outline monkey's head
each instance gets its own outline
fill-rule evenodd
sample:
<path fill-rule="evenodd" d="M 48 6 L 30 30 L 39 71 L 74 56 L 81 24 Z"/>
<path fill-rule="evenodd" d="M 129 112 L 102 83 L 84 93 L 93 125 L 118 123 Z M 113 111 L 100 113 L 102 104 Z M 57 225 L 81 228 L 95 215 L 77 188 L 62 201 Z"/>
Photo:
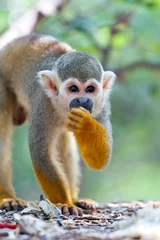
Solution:
<path fill-rule="evenodd" d="M 75 51 L 76 52 L 70 52 L 63 55 L 57 60 L 54 66 L 52 71 L 46 70 L 39 72 L 39 76 L 40 82 L 44 88 L 47 95 L 51 98 L 53 103 L 58 109 L 64 113 L 67 113 L 72 108 L 77 107 L 83 107 L 90 111 L 94 118 L 100 112 L 105 103 L 104 99 L 108 96 L 115 79 L 115 74 L 110 71 L 104 71 L 100 63 L 96 58 L 89 54 Z"/>

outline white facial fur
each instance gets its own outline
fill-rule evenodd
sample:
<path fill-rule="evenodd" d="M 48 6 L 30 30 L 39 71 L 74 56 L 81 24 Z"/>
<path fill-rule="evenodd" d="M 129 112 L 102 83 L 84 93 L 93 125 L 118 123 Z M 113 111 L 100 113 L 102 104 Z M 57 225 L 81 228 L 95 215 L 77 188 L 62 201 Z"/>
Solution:
<path fill-rule="evenodd" d="M 98 115 L 102 108 L 105 102 L 104 99 L 108 96 L 109 96 L 110 91 L 116 77 L 114 73 L 110 71 L 108 71 L 104 72 L 102 77 L 101 82 L 99 82 L 95 79 L 90 79 L 83 83 L 74 78 L 72 78 L 66 79 L 63 83 L 61 80 L 54 71 L 50 71 L 46 70 L 38 73 L 39 79 L 40 84 L 43 86 L 44 90 L 49 98 L 51 98 L 51 100 L 54 106 L 58 111 L 60 114 L 60 116 L 64 116 L 65 119 L 67 115 L 67 114 L 70 110 L 69 105 L 72 99 L 82 97 L 86 97 L 92 99 L 93 103 L 94 103 L 93 107 L 92 116 L 95 117 Z M 74 85 L 78 87 L 79 92 L 70 92 L 69 87 Z M 94 86 L 96 91 L 92 92 L 86 92 L 86 90 L 88 86 Z"/>

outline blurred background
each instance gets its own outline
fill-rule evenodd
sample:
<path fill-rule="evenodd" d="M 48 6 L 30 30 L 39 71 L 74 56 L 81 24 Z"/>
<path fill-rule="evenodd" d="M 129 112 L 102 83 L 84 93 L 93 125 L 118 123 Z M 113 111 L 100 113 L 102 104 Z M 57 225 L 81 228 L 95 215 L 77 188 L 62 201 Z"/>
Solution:
<path fill-rule="evenodd" d="M 117 75 L 117 80 L 111 95 L 112 114 L 111 119 L 113 130 L 114 143 L 112 160 L 105 170 L 99 171 L 95 171 L 82 164 L 82 174 L 81 196 L 90 197 L 101 202 L 116 200 L 160 199 L 160 193 L 159 189 L 160 183 L 160 0 L 94 0 L 90 1 L 82 0 L 77 1 L 71 0 L 69 1 L 60 1 L 64 3 L 51 15 L 43 18 L 38 21 L 34 29 L 35 32 L 49 34 L 69 44 L 77 50 L 91 53 L 100 60 L 105 70 L 113 70 Z M 13 139 L 13 178 L 17 193 L 21 197 L 30 200 L 39 199 L 39 195 L 41 191 L 36 181 L 33 171 L 28 147 L 27 132 L 27 125 L 15 128 L 15 133 Z M 30 9 L 34 8 L 38 1 L 34 0 L 0 0 L 0 32 L 1 37 L 7 29 Z M 28 18 L 28 22 L 33 20 Z"/>

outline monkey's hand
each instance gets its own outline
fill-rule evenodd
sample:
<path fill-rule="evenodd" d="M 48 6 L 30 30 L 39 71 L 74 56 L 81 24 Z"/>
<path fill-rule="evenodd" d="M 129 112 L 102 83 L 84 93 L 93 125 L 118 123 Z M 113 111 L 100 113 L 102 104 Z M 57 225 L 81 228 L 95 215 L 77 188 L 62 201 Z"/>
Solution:
<path fill-rule="evenodd" d="M 96 169 L 100 169 L 104 167 L 108 160 L 110 155 L 110 151 L 109 138 L 108 134 L 103 126 L 94 119 L 92 117 L 90 113 L 85 109 L 81 107 L 79 108 L 72 108 L 70 113 L 68 114 L 68 118 L 66 122 L 66 125 L 68 130 L 73 132 L 75 137 L 82 157 L 88 165 L 92 168 Z"/>
<path fill-rule="evenodd" d="M 70 206 L 69 206 L 66 204 L 59 204 L 61 203 L 55 205 L 61 210 L 61 211 L 63 215 L 71 215 L 82 216 L 83 214 L 83 212 L 81 208 L 79 208 L 77 204 Z"/>
<path fill-rule="evenodd" d="M 94 210 L 95 209 L 100 205 L 95 201 L 91 199 L 85 198 L 83 199 L 79 199 L 73 203 L 75 204 L 75 205 L 83 209 L 88 210 Z"/>
<path fill-rule="evenodd" d="M 0 200 L 0 209 L 4 210 L 2 209 L 4 209 L 8 211 L 17 210 L 23 210 L 26 206 L 27 205 L 25 201 L 19 198 L 4 198 Z"/>

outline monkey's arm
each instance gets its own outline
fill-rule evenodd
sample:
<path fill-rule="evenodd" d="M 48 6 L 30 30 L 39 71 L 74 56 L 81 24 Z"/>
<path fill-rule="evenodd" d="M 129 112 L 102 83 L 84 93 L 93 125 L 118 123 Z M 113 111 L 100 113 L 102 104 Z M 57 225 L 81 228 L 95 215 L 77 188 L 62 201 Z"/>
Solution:
<path fill-rule="evenodd" d="M 67 204 L 67 206 L 73 205 L 70 192 L 68 181 L 67 177 L 63 169 L 58 160 L 58 155 L 56 150 L 57 138 L 56 140 L 57 132 L 57 123 L 54 115 L 52 115 L 53 107 L 49 101 L 46 101 L 46 97 L 44 96 L 43 100 L 37 99 L 38 100 L 37 104 L 33 104 L 33 108 L 30 115 L 29 134 L 29 142 L 31 153 L 32 160 L 35 173 L 42 188 L 51 202 L 56 203 Z"/>
<path fill-rule="evenodd" d="M 99 169 L 103 168 L 105 164 L 109 161 L 111 150 L 110 138 L 109 134 L 106 130 L 99 122 L 92 118 L 91 114 L 85 109 L 80 107 L 81 108 L 73 108 L 69 114 L 68 113 L 67 126 L 68 130 L 72 131 L 73 132 L 80 150 L 81 155 L 82 157 L 90 167 L 95 169 Z"/>

